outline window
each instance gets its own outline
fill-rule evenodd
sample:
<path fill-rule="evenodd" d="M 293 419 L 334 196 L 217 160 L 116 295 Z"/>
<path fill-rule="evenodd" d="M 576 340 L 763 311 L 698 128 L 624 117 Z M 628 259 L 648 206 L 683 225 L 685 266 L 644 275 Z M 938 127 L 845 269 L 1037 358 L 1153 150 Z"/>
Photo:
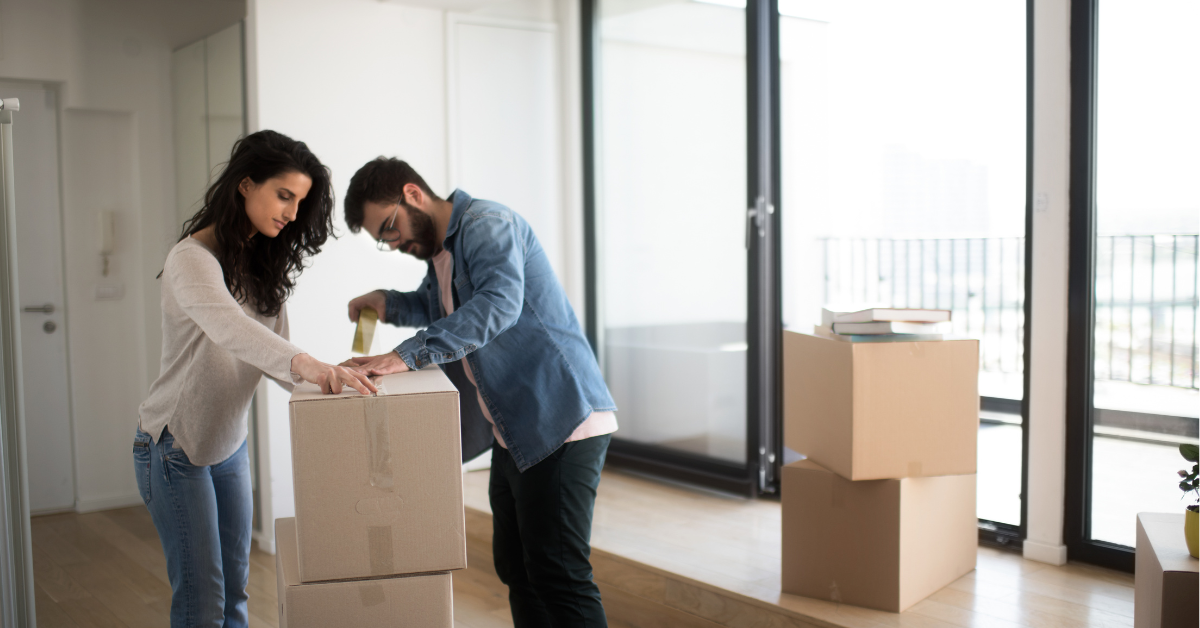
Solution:
<path fill-rule="evenodd" d="M 1176 471 L 1184 467 L 1177 445 L 1197 442 L 1200 395 L 1197 389 L 1197 236 L 1200 205 L 1191 183 L 1200 169 L 1200 125 L 1194 113 L 1200 106 L 1200 83 L 1189 77 L 1200 75 L 1200 44 L 1192 35 L 1200 21 L 1200 5 L 1186 0 L 1107 0 L 1082 3 L 1075 11 L 1073 55 L 1079 58 L 1072 98 L 1080 102 L 1073 115 L 1072 250 L 1072 334 L 1072 383 L 1079 402 L 1072 408 L 1069 459 L 1073 498 L 1068 506 L 1068 543 L 1074 557 L 1132 567 L 1129 550 L 1134 544 L 1137 512 L 1183 512 Z"/>
<path fill-rule="evenodd" d="M 941 0 L 823 2 L 806 0 L 689 0 L 666 3 L 584 0 L 585 186 L 589 235 L 589 331 L 622 415 L 610 459 L 656 469 L 688 467 L 703 477 L 748 475 L 767 491 L 778 463 L 778 331 L 810 331 L 822 308 L 845 309 L 879 305 L 953 309 L 955 335 L 980 339 L 981 348 L 980 516 L 1015 539 L 1022 524 L 1026 179 L 1026 17 L 1024 3 Z"/>
<path fill-rule="evenodd" d="M 983 402 L 979 440 L 978 516 L 1013 532 L 1022 524 L 1023 438 L 1026 178 L 1026 15 L 1024 3 L 941 0 L 858 0 L 834 3 L 780 1 L 782 146 L 783 320 L 787 329 L 808 333 L 820 322 L 820 308 L 849 312 L 874 306 L 951 309 L 952 335 L 980 339 L 980 392 Z"/>
<path fill-rule="evenodd" d="M 606 379 L 620 410 L 621 427 L 609 456 L 668 460 L 703 472 L 747 477 L 747 328 L 748 290 L 745 224 L 747 189 L 747 79 L 745 11 L 741 8 L 696 2 L 634 4 L 612 0 L 601 0 L 593 7 L 595 61 L 591 67 L 595 89 L 594 171 L 596 302 L 595 340 Z"/>

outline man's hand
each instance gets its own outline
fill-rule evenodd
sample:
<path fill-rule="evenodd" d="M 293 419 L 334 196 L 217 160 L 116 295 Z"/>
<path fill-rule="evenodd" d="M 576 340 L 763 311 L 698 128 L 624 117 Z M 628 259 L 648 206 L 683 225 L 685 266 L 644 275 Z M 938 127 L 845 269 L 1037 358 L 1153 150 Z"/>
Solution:
<path fill-rule="evenodd" d="M 386 310 L 386 294 L 384 290 L 376 290 L 355 298 L 350 301 L 348 305 L 348 312 L 350 321 L 354 323 L 358 321 L 360 311 L 365 307 L 373 308 L 377 313 L 380 320 L 387 321 Z"/>
<path fill-rule="evenodd" d="M 354 357 L 342 363 L 341 366 L 348 367 L 359 373 L 370 376 L 384 375 L 403 372 L 411 370 L 403 360 L 393 351 L 382 355 L 372 356 Z"/>

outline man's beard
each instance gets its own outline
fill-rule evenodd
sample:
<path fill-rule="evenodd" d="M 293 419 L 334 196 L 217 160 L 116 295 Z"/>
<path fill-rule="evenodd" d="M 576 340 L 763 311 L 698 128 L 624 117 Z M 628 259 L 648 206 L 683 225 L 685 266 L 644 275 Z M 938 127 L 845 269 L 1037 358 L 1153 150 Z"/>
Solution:
<path fill-rule="evenodd" d="M 401 200 L 400 204 L 404 209 L 408 217 L 410 229 L 413 234 L 412 238 L 400 244 L 397 248 L 403 252 L 407 253 L 420 260 L 428 260 L 432 258 L 438 246 L 435 226 L 431 216 Z"/>

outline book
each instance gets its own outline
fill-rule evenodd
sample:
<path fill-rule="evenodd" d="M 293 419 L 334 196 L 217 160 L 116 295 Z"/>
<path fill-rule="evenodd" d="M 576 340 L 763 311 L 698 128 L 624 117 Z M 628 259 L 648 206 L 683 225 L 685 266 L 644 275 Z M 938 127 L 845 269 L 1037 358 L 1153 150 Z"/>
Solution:
<path fill-rule="evenodd" d="M 936 334 L 940 332 L 940 325 L 936 323 L 888 322 L 871 322 L 849 323 L 836 322 L 831 326 L 834 333 L 846 335 L 904 334 Z"/>
<path fill-rule="evenodd" d="M 931 334 L 840 334 L 834 333 L 829 326 L 814 326 L 813 335 L 842 342 L 868 342 L 872 343 L 891 342 L 942 341 L 945 335 L 939 333 Z"/>
<path fill-rule="evenodd" d="M 882 308 L 873 308 L 855 312 L 847 313 L 830 312 L 833 318 L 832 323 L 904 322 L 919 323 L 932 323 L 947 322 L 951 320 L 951 312 L 947 310 L 922 309 Z"/>

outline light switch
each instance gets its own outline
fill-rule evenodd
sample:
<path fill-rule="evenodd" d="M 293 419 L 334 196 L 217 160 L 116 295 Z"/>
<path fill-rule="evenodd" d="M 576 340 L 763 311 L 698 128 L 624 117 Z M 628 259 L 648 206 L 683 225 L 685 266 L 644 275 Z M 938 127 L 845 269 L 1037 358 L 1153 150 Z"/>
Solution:
<path fill-rule="evenodd" d="M 96 285 L 95 290 L 95 299 L 99 301 L 106 300 L 119 300 L 123 298 L 124 294 L 124 286 L 122 282 L 115 284 L 104 284 Z"/>

